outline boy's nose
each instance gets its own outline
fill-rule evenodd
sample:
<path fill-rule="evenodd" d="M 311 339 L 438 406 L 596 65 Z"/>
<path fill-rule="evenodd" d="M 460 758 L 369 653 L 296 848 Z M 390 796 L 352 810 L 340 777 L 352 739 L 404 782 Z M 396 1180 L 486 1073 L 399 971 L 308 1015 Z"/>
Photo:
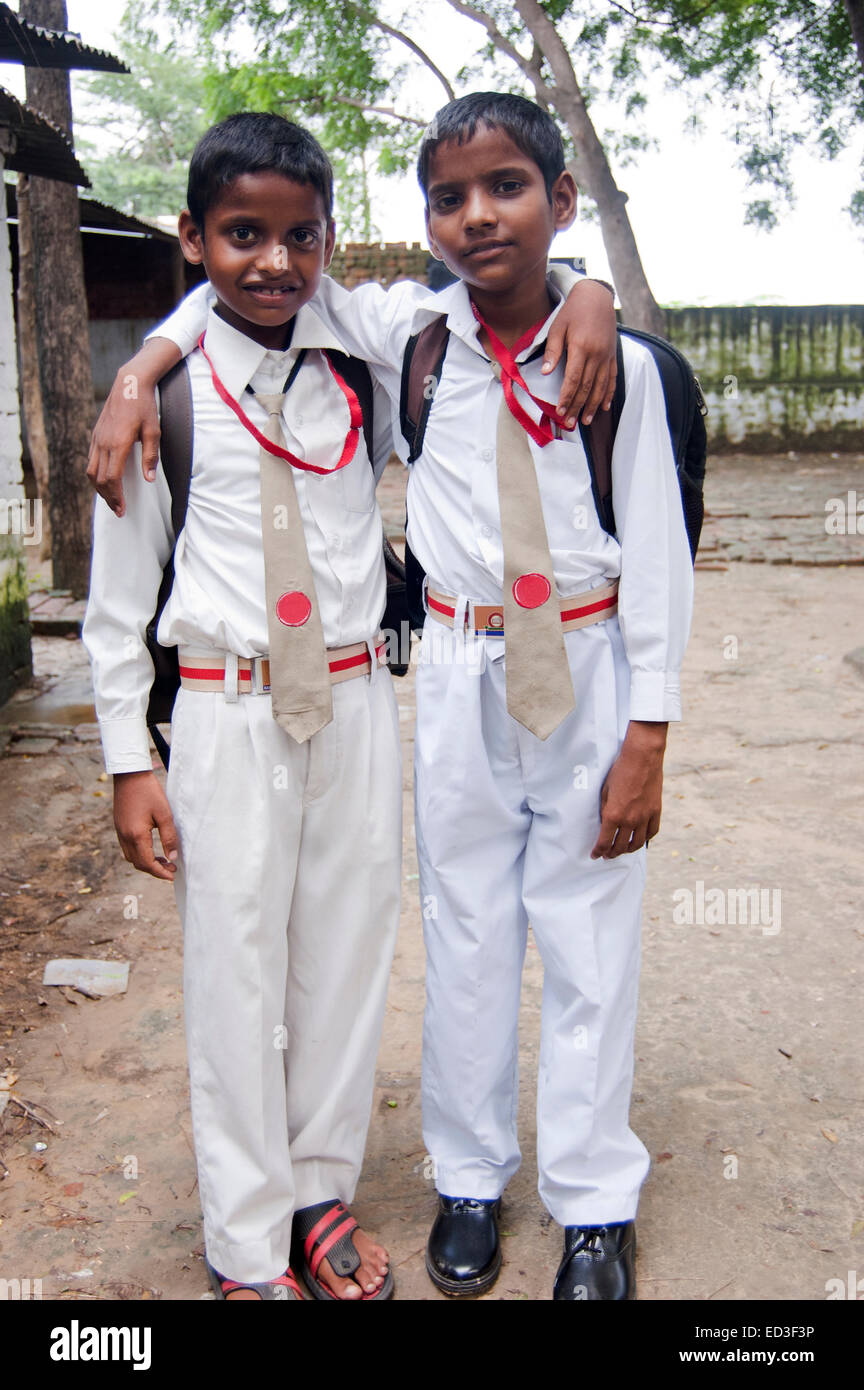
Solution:
<path fill-rule="evenodd" d="M 273 243 L 259 248 L 255 261 L 256 270 L 263 274 L 275 275 L 289 268 L 289 253 L 286 245 L 279 243 Z"/>
<path fill-rule="evenodd" d="M 475 228 L 493 226 L 497 221 L 497 214 L 492 200 L 486 195 L 485 190 L 472 190 L 466 198 L 463 210 L 463 220 L 465 228 L 469 230 Z"/>

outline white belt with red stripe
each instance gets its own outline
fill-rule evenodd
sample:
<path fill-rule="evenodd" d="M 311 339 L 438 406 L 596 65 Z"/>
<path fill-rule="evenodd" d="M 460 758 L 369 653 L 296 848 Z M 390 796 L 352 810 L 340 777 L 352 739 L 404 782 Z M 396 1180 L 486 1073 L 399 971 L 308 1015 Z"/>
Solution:
<path fill-rule="evenodd" d="M 559 600 L 562 627 L 565 632 L 603 621 L 617 613 L 618 579 L 607 584 L 564 599 Z M 504 636 L 504 614 L 502 605 L 486 605 L 470 601 L 463 608 L 464 618 L 461 626 L 477 635 Z M 438 591 L 430 585 L 426 592 L 426 602 L 430 615 L 443 624 L 452 628 L 456 625 L 457 598 Z"/>
<path fill-rule="evenodd" d="M 205 653 L 199 650 L 191 651 L 181 649 L 178 654 L 181 686 L 186 689 L 208 692 L 224 693 L 228 701 L 236 700 L 239 694 L 270 694 L 270 665 L 268 657 L 245 658 L 220 651 Z M 386 665 L 386 642 L 377 643 L 365 642 L 327 650 L 331 684 L 370 674 L 372 670 L 372 653 L 374 650 L 378 666 Z"/>

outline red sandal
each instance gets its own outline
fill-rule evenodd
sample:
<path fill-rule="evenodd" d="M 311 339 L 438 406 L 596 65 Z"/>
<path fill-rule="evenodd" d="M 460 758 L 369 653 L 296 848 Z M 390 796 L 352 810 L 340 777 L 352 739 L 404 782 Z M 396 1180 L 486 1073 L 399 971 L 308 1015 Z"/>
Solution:
<path fill-rule="evenodd" d="M 262 1300 L 295 1301 L 305 1301 L 303 1295 L 290 1267 L 280 1276 L 273 1280 L 262 1283 L 247 1283 L 235 1281 L 222 1276 L 205 1260 L 208 1275 L 216 1300 L 225 1300 L 228 1294 L 236 1290 L 247 1289 L 258 1293 Z"/>
<path fill-rule="evenodd" d="M 350 1277 L 361 1265 L 361 1257 L 352 1239 L 352 1233 L 359 1225 L 340 1200 L 328 1200 L 295 1212 L 293 1225 L 291 1261 L 299 1272 L 306 1290 L 317 1300 L 341 1301 L 318 1279 L 318 1270 L 323 1259 L 328 1258 L 335 1274 L 340 1277 Z M 363 1293 L 362 1301 L 386 1301 L 393 1297 L 394 1281 L 392 1273 L 389 1269 L 384 1282 L 374 1294 Z"/>

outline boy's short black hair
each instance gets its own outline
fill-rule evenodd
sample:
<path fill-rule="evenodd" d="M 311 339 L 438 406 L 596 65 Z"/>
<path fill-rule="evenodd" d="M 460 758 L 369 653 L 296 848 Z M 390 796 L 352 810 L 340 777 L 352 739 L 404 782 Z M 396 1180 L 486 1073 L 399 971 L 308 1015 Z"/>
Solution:
<path fill-rule="evenodd" d="M 543 175 L 547 193 L 550 198 L 553 185 L 565 168 L 564 149 L 559 129 L 551 117 L 534 102 L 515 94 L 488 92 L 472 93 L 448 103 L 438 111 L 423 136 L 417 162 L 418 180 L 428 203 L 428 179 L 431 160 L 439 145 L 448 140 L 462 145 L 474 136 L 479 122 L 504 131 L 521 150 L 538 165 Z"/>
<path fill-rule="evenodd" d="M 190 162 L 187 191 L 187 207 L 197 227 L 203 233 L 205 216 L 225 187 L 244 174 L 274 172 L 303 184 L 310 184 L 320 192 L 327 217 L 332 219 L 333 203 L 333 171 L 326 153 L 308 131 L 279 115 L 267 113 L 239 113 L 229 117 L 210 128 L 197 143 Z"/>

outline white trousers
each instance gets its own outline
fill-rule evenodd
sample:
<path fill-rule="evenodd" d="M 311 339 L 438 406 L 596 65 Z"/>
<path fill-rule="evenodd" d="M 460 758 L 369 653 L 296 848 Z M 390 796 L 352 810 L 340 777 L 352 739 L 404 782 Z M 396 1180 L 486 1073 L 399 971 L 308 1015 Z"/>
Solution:
<path fill-rule="evenodd" d="M 445 1195 L 492 1199 L 498 1197 L 521 1162 L 516 1130 L 519 997 L 528 923 L 542 957 L 544 974 L 537 1108 L 539 1193 L 550 1214 L 562 1225 L 604 1224 L 632 1219 L 648 1166 L 647 1150 L 629 1127 L 645 849 L 609 861 L 589 859 L 600 826 L 599 805 L 602 784 L 619 750 L 628 723 L 629 669 L 616 619 L 565 634 L 577 707 L 544 743 L 528 732 L 507 714 L 502 642 L 462 637 L 427 617 L 417 688 L 415 811 L 427 962 L 427 990 L 423 1050 L 424 1141 L 436 1165 L 436 1188 Z"/>
<path fill-rule="evenodd" d="M 402 786 L 398 717 L 390 672 L 380 670 L 333 686 L 334 721 L 302 746 L 272 719 L 270 696 L 244 695 L 231 704 L 220 694 L 180 689 L 174 716 L 167 792 L 181 841 L 177 894 L 184 931 L 184 989 L 192 1116 L 208 1260 L 224 1275 L 243 1282 L 273 1279 L 288 1266 L 293 1211 L 329 1198 L 351 1201 L 359 1174 L 370 1116 L 376 1061 L 399 914 Z"/>

